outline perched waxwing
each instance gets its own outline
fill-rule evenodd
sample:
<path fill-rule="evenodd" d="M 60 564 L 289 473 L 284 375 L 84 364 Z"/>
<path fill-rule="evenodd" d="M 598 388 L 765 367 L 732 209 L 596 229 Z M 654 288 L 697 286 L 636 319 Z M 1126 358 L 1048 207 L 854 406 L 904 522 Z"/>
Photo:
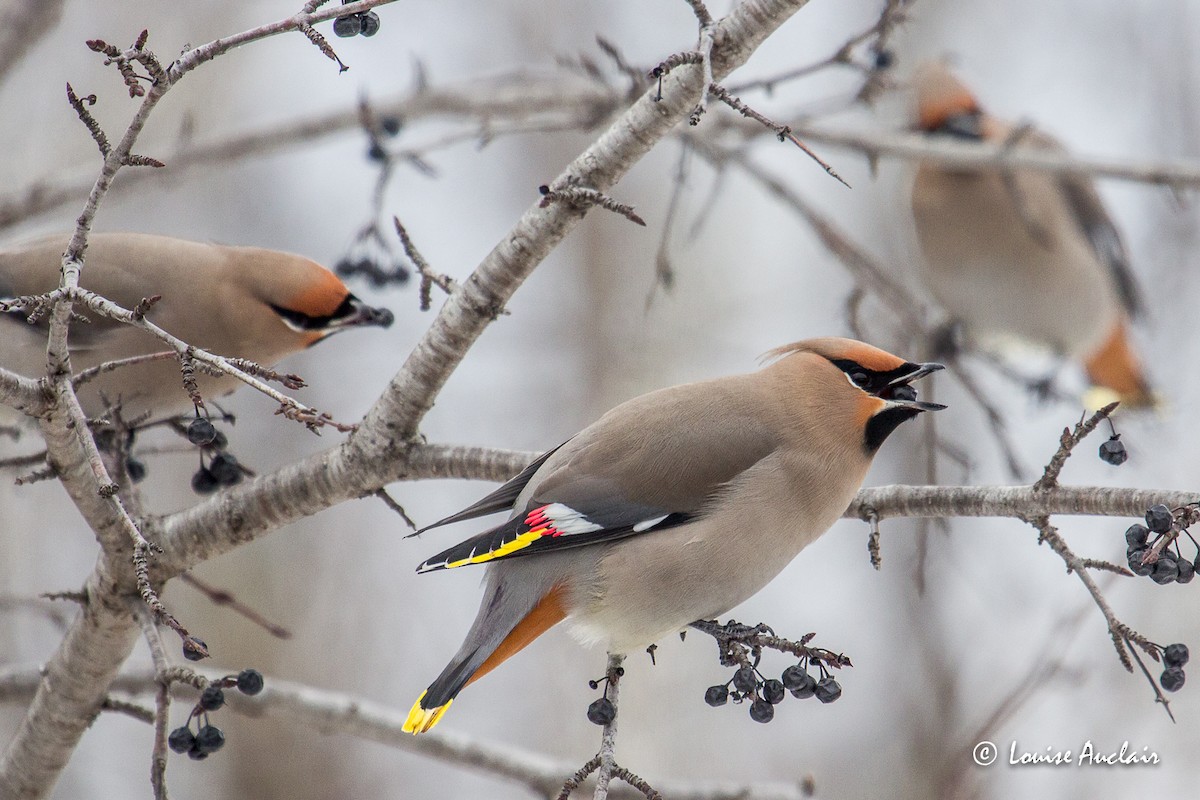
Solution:
<path fill-rule="evenodd" d="M 299 351 L 344 328 L 359 325 L 391 325 L 392 312 L 366 306 L 329 270 L 302 256 L 259 248 L 221 246 L 137 233 L 95 233 L 90 236 L 80 285 L 129 309 L 151 295 L 162 295 L 146 318 L 190 344 L 222 356 L 241 357 L 269 367 L 288 354 Z M 170 359 L 116 369 L 81 387 L 79 396 L 88 415 L 103 414 L 106 402 L 120 401 L 127 420 L 144 411 L 166 414 L 191 407 L 183 387 L 178 361 Z M 72 368 L 76 373 L 107 361 L 168 350 L 164 343 L 145 332 L 89 313 L 87 321 L 73 321 L 68 334 Z M 61 234 L 0 251 L 0 299 L 49 292 L 59 284 L 61 258 L 70 237 Z M 47 319 L 30 326 L 27 312 L 0 313 L 0 367 L 31 377 L 44 375 L 47 368 Z M 233 378 L 209 376 L 197 371 L 200 391 L 206 399 L 230 392 L 242 384 Z"/>
<path fill-rule="evenodd" d="M 540 456 L 517 476 L 479 502 L 429 528 L 509 510 L 507 521 L 423 562 L 418 573 L 488 563 L 481 609 L 457 654 L 413 706 L 403 730 L 420 734 L 435 725 L 458 693 L 565 618 L 582 641 L 603 643 L 614 654 L 641 649 L 697 620 L 715 618 L 756 593 L 841 516 L 859 488 L 877 449 L 899 424 L 939 405 L 920 401 L 909 383 L 943 367 L 913 363 L 852 339 L 822 338 L 787 345 L 768 354 L 774 360 L 761 371 L 663 389 L 622 403 L 562 445 Z"/>
<path fill-rule="evenodd" d="M 924 255 L 924 278 L 928 288 L 973 344 L 993 349 L 1015 341 L 1031 343 L 1080 362 L 1094 386 L 1103 387 L 1131 406 L 1152 403 L 1152 393 L 1129 339 L 1129 323 L 1141 304 L 1120 236 L 1091 181 L 1086 176 L 1048 173 L 1025 169 L 973 169 L 927 162 L 919 165 L 911 194 L 917 238 Z M 922 66 L 915 75 L 919 129 L 929 136 L 990 142 L 1026 151 L 1067 152 L 1054 138 L 1026 126 L 1013 126 L 983 112 L 973 94 L 939 62 Z"/>

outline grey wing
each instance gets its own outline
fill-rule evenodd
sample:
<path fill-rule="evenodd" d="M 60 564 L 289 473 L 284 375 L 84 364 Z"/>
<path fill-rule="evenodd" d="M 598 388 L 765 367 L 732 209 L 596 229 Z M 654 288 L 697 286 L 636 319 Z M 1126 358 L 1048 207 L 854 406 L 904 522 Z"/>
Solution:
<path fill-rule="evenodd" d="M 646 409 L 647 414 L 625 414 L 620 421 L 582 432 L 556 459 L 548 459 L 518 501 L 517 514 L 500 525 L 441 552 L 419 565 L 419 573 L 557 550 L 605 543 L 682 524 L 706 514 L 712 499 L 739 476 L 773 452 L 777 444 L 773 434 L 747 418 L 723 417 L 720 424 L 701 415 L 694 418 L 691 425 L 631 426 L 656 410 Z M 674 408 L 669 405 L 658 412 L 669 419 Z"/>
<path fill-rule="evenodd" d="M 514 477 L 480 500 L 460 511 L 421 528 L 408 536 L 415 536 L 436 527 L 505 511 L 511 510 L 517 499 L 535 473 L 562 445 L 560 445 L 539 456 Z"/>
<path fill-rule="evenodd" d="M 1059 179 L 1062 190 L 1075 219 L 1097 256 L 1108 269 L 1122 304 L 1132 317 L 1138 316 L 1142 311 L 1143 306 L 1138 286 L 1129 264 L 1128 256 L 1119 233 L 1108 214 L 1097 192 L 1089 179 L 1075 175 L 1066 175 Z"/>

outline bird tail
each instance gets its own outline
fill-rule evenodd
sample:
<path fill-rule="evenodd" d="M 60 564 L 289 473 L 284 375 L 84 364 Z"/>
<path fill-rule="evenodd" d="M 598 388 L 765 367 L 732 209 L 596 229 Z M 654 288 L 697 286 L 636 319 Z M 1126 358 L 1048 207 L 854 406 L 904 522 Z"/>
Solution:
<path fill-rule="evenodd" d="M 510 598 L 505 598 L 499 586 L 490 586 L 479 615 L 459 652 L 438 677 L 421 695 L 412 707 L 402 728 L 404 732 L 416 734 L 427 732 L 436 725 L 461 690 L 486 674 L 566 617 L 563 586 L 557 585 L 531 603 L 519 605 Z"/>
<path fill-rule="evenodd" d="M 1155 396 L 1145 376 L 1141 365 L 1131 346 L 1125 321 L 1120 319 L 1114 326 L 1104 341 L 1085 361 L 1085 368 L 1089 379 L 1094 385 L 1112 391 L 1124 405 L 1131 407 L 1145 407 L 1155 405 Z"/>

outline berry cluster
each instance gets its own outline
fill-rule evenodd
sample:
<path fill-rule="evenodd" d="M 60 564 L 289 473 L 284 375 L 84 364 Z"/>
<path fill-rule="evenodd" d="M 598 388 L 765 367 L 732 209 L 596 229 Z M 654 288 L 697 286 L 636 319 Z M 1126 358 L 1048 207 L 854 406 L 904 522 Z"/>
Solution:
<path fill-rule="evenodd" d="M 245 473 L 245 469 L 231 453 L 225 451 L 228 441 L 224 434 L 217 430 L 211 421 L 206 417 L 196 416 L 187 426 L 186 435 L 190 443 L 201 448 L 201 456 L 200 467 L 191 480 L 192 489 L 199 494 L 211 494 L 221 487 L 239 484 Z M 204 452 L 211 452 L 212 456 L 207 467 L 204 462 Z"/>
<path fill-rule="evenodd" d="M 1145 512 L 1145 525 L 1138 523 L 1129 527 L 1125 535 L 1127 546 L 1127 561 L 1129 569 L 1136 575 L 1148 577 L 1160 585 L 1175 583 L 1185 584 L 1191 582 L 1200 567 L 1200 546 L 1187 530 L 1187 525 L 1195 521 L 1197 509 L 1194 505 L 1183 507 L 1174 511 L 1165 505 L 1157 503 Z M 1178 540 L 1181 534 L 1186 535 L 1198 549 L 1195 559 L 1186 559 L 1180 551 Z"/>
<path fill-rule="evenodd" d="M 333 27 L 335 35 L 342 38 L 347 38 L 359 35 L 370 37 L 375 35 L 379 31 L 381 24 L 378 14 L 374 10 L 336 18 Z M 343 0 L 343 5 L 348 4 L 354 0 Z"/>
<path fill-rule="evenodd" d="M 168 745 L 175 753 L 186 753 L 192 760 L 202 760 L 221 749 L 225 742 L 224 732 L 209 721 L 208 714 L 221 708 L 225 705 L 224 688 L 235 687 L 245 695 L 255 695 L 262 691 L 264 683 L 262 674 L 253 669 L 246 669 L 235 676 L 227 676 L 211 683 L 203 689 L 196 707 L 191 712 L 185 725 L 171 731 L 168 737 Z M 194 734 L 190 726 L 194 719 L 198 725 Z"/>
<path fill-rule="evenodd" d="M 1178 691 L 1185 683 L 1185 674 L 1183 668 L 1189 660 L 1189 652 L 1187 646 L 1181 643 L 1174 643 L 1163 648 L 1162 659 L 1166 668 L 1160 676 L 1160 683 L 1163 689 L 1172 692 Z"/>
<path fill-rule="evenodd" d="M 374 288 L 382 288 L 391 284 L 404 284 L 410 279 L 410 270 L 397 259 L 390 265 L 382 263 L 385 259 L 372 257 L 368 255 L 362 255 L 356 258 L 345 257 L 338 261 L 335 267 L 335 273 L 344 278 L 348 278 L 358 275 L 363 275 Z"/>
<path fill-rule="evenodd" d="M 796 664 L 784 670 L 780 679 L 764 678 L 756 666 L 746 665 L 737 669 L 730 681 L 709 687 L 704 694 L 705 703 L 713 707 L 723 706 L 731 699 L 736 703 L 750 701 L 749 713 L 754 722 L 769 723 L 774 717 L 774 706 L 783 701 L 789 691 L 793 697 L 801 699 L 815 696 L 823 703 L 835 702 L 841 695 L 842 689 L 837 680 L 830 676 L 824 664 L 819 661 L 813 661 L 819 669 L 820 679 L 808 673 L 809 660 L 806 655 Z"/>

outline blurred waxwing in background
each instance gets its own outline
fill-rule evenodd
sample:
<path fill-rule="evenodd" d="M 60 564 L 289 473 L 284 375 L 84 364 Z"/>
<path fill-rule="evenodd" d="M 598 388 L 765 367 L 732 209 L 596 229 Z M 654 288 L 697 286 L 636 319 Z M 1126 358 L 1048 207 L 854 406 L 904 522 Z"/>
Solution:
<path fill-rule="evenodd" d="M 769 354 L 775 361 L 760 371 L 664 389 L 624 402 L 559 447 L 541 456 L 512 480 L 476 504 L 429 527 L 508 510 L 507 521 L 429 559 L 417 569 L 424 572 L 489 562 L 482 604 L 460 650 L 412 708 L 404 729 L 415 734 L 431 729 L 459 692 L 565 618 L 581 641 L 603 643 L 611 653 L 627 653 L 679 631 L 695 621 L 713 619 L 755 594 L 842 515 L 862 483 L 876 450 L 900 423 L 941 405 L 919 401 L 911 382 L 943 367 L 913 363 L 857 341 L 823 337 L 782 347 Z"/>
<path fill-rule="evenodd" d="M 130 310 L 143 298 L 161 294 L 146 318 L 187 343 L 222 356 L 246 358 L 268 368 L 286 355 L 303 349 L 346 327 L 366 325 L 389 326 L 393 320 L 391 312 L 366 306 L 329 270 L 302 256 L 267 249 L 213 245 L 139 233 L 95 233 L 90 235 L 80 285 Z M 188 409 L 191 403 L 182 386 L 179 362 L 173 358 L 116 369 L 80 387 L 80 399 L 89 417 L 104 413 L 102 395 L 112 402 L 120 400 L 126 420 L 148 410 L 160 416 Z M 168 350 L 165 344 L 146 332 L 90 313 L 87 321 L 75 320 L 68 331 L 72 368 L 76 373 L 107 361 Z M 61 260 L 70 236 L 59 234 L 0 251 L 0 299 L 47 293 L 59 285 Z M 0 312 L 0 366 L 32 378 L 47 372 L 47 317 L 28 325 L 28 311 Z M 229 393 L 242 384 L 236 378 L 208 376 L 196 370 L 201 393 L 206 399 Z"/>
<path fill-rule="evenodd" d="M 1129 338 L 1129 320 L 1139 311 L 1139 295 L 1121 239 L 1088 177 L 1026 170 L 973 169 L 927 162 L 919 165 L 911 194 L 917 238 L 924 255 L 924 282 L 972 345 L 995 349 L 1017 341 L 1046 348 L 1058 355 L 1079 361 L 1104 400 L 1119 399 L 1131 406 L 1148 405 L 1154 398 Z M 1009 124 L 983 112 L 973 94 L 940 63 L 922 65 L 915 75 L 919 129 L 929 136 L 1004 144 L 1014 149 L 1066 153 L 1064 147 L 1051 137 L 1030 127 Z"/>

